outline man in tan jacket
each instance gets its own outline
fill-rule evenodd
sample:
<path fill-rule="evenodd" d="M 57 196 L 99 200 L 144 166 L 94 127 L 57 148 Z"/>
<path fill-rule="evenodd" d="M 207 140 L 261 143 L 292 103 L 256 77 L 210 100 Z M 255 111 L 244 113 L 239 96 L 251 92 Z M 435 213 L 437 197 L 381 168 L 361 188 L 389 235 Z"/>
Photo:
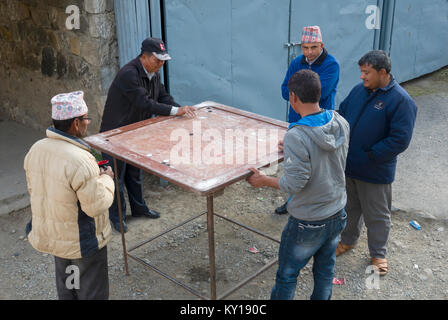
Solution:
<path fill-rule="evenodd" d="M 114 190 L 113 172 L 110 166 L 105 169 L 99 167 L 87 144 L 81 138 L 85 135 L 89 121 L 88 109 L 83 99 L 83 91 L 60 94 L 52 98 L 52 117 L 54 126 L 47 129 L 47 137 L 35 143 L 25 157 L 24 166 L 31 203 L 32 218 L 27 227 L 27 235 L 30 243 L 37 251 L 55 255 L 56 284 L 59 299 L 109 299 L 109 287 L 107 257 L 107 244 L 111 237 L 111 228 L 108 216 L 108 209 L 113 202 Z"/>

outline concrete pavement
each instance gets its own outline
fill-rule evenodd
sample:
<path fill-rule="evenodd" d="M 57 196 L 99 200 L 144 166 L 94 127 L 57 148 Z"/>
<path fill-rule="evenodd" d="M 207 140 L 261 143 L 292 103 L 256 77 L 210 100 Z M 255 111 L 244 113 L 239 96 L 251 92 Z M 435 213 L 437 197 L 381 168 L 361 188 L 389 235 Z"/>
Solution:
<path fill-rule="evenodd" d="M 25 174 L 23 167 L 23 160 L 27 152 L 33 143 L 45 136 L 45 132 L 40 132 L 12 121 L 0 121 L 0 202 L 0 215 L 9 213 L 29 206 L 29 195 L 27 190 Z"/>

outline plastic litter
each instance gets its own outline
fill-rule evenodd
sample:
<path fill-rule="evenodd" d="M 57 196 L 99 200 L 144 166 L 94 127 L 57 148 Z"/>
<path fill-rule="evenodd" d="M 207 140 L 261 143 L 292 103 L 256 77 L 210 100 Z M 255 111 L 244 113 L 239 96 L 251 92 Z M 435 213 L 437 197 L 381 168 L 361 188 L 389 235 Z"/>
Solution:
<path fill-rule="evenodd" d="M 255 254 L 260 252 L 259 251 L 256 247 L 252 247 L 250 248 L 249 249 L 250 252 Z"/>
<path fill-rule="evenodd" d="M 338 278 L 334 277 L 333 280 L 333 285 L 345 285 L 345 278 Z"/>
<path fill-rule="evenodd" d="M 417 230 L 421 230 L 421 227 L 417 221 L 413 220 L 412 222 L 411 220 L 409 224 L 414 228 Z"/>

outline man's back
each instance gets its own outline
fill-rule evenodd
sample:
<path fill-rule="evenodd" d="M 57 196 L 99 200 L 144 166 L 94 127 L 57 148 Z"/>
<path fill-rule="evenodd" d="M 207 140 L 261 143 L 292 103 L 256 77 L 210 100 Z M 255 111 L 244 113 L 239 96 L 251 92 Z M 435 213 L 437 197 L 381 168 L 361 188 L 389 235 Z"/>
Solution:
<path fill-rule="evenodd" d="M 285 155 L 284 165 L 285 175 L 280 180 L 279 184 L 282 190 L 294 195 L 288 205 L 288 212 L 297 219 L 306 220 L 321 220 L 327 218 L 344 207 L 346 202 L 345 187 L 345 176 L 344 172 L 349 139 L 349 127 L 347 122 L 334 111 L 324 111 L 319 114 L 303 118 L 289 129 L 284 139 Z"/>
<path fill-rule="evenodd" d="M 89 153 L 87 145 L 83 147 L 81 140 L 63 136 L 60 131 L 51 128 L 46 131 L 49 137 L 36 142 L 25 157 L 24 165 L 30 197 L 33 216 L 29 241 L 37 250 L 68 259 L 77 259 L 104 246 L 111 237 L 111 229 L 107 219 L 108 207 L 112 204 L 114 192 L 114 181 L 105 175 L 99 175 L 99 170 L 94 157 Z M 86 230 L 81 236 L 80 230 Z M 86 244 L 90 247 L 85 249 Z M 69 142 L 65 139 L 73 140 Z"/>

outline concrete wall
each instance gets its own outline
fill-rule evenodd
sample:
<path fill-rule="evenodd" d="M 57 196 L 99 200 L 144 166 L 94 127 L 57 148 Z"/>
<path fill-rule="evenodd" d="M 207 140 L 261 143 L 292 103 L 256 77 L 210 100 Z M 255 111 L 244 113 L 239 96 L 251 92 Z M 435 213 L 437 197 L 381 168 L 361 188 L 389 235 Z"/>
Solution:
<path fill-rule="evenodd" d="M 51 124 L 51 98 L 58 93 L 83 90 L 92 121 L 88 132 L 93 133 L 98 131 L 108 89 L 118 69 L 118 57 L 113 0 L 0 0 L 0 118 L 16 121 L 42 131 Z M 67 30 L 66 21 L 73 12 L 65 13 L 68 5 L 76 5 L 79 9 L 79 29 Z"/>

